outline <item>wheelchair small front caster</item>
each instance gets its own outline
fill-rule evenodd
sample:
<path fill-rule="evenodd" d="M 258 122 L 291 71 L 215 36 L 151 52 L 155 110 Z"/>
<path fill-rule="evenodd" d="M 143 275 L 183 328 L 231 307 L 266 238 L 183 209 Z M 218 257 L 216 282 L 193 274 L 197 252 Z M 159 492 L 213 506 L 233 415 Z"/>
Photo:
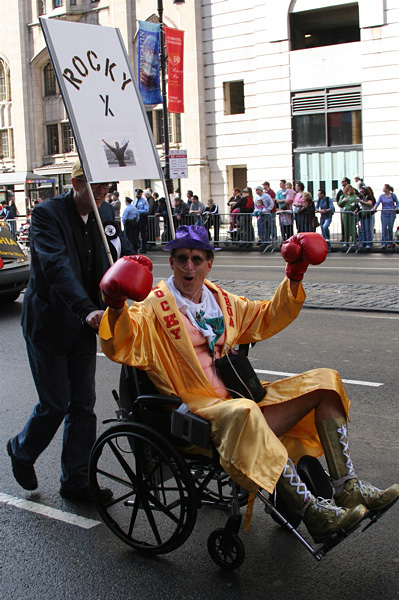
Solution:
<path fill-rule="evenodd" d="M 233 570 L 241 566 L 245 558 L 245 549 L 243 543 L 238 535 L 231 531 L 227 531 L 223 528 L 220 528 L 213 531 L 209 536 L 207 544 L 208 551 L 213 561 L 221 568 L 227 570 Z"/>

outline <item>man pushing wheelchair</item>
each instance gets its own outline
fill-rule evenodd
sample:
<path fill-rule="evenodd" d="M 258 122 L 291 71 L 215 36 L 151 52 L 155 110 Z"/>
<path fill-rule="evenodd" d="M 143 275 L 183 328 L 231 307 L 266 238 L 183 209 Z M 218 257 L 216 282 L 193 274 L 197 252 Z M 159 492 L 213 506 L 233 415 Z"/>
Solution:
<path fill-rule="evenodd" d="M 248 395 L 226 375 L 223 365 L 226 361 L 235 371 L 236 345 L 255 343 L 273 336 L 286 327 L 298 316 L 306 297 L 301 283 L 309 264 L 321 264 L 327 256 L 327 244 L 318 233 L 296 234 L 283 244 L 282 255 L 287 263 L 286 276 L 270 300 L 252 301 L 225 291 L 206 278 L 212 268 L 215 249 L 210 246 L 206 229 L 199 226 L 181 226 L 177 230 L 175 239 L 165 245 L 164 250 L 171 251 L 170 264 L 173 274 L 167 281 L 162 281 L 152 289 L 152 262 L 145 256 L 127 256 L 120 259 L 106 272 L 99 286 L 108 308 L 99 328 L 102 350 L 113 361 L 143 369 L 162 395 L 180 396 L 191 412 L 210 421 L 213 441 L 219 454 L 221 465 L 234 481 L 251 493 L 261 489 L 271 493 L 276 487 L 283 500 L 298 512 L 314 540 L 319 543 L 338 531 L 351 532 L 366 515 L 377 515 L 391 507 L 399 499 L 399 484 L 394 484 L 384 491 L 358 478 L 350 456 L 347 424 L 350 402 L 338 372 L 330 369 L 317 369 L 270 383 L 261 382 L 260 396 L 252 393 L 253 388 L 238 376 Z M 299 477 L 294 466 L 303 455 L 318 456 L 325 455 L 334 492 L 333 500 L 314 497 Z M 127 298 L 135 301 L 128 309 Z"/>

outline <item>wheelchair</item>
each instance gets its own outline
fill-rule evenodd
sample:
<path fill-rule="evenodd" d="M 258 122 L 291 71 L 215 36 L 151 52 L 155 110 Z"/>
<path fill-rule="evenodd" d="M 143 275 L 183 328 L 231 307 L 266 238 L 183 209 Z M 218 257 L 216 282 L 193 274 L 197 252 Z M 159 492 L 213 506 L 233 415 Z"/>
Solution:
<path fill-rule="evenodd" d="M 198 510 L 205 506 L 211 506 L 230 513 L 225 526 L 210 532 L 207 547 L 211 558 L 220 568 L 231 571 L 241 566 L 245 557 L 245 549 L 239 534 L 242 518 L 241 509 L 248 504 L 248 492 L 232 481 L 220 465 L 218 454 L 210 439 L 211 430 L 209 421 L 190 413 L 180 398 L 160 395 L 145 371 L 122 365 L 118 392 L 111 391 L 118 405 L 115 418 L 103 422 L 113 424 L 99 436 L 92 450 L 89 467 L 89 482 L 96 508 L 107 527 L 126 544 L 143 554 L 150 555 L 166 554 L 180 547 L 189 537 L 194 529 Z M 271 495 L 259 489 L 256 495 L 276 523 L 291 532 L 318 561 L 328 552 L 354 531 L 346 532 L 342 530 L 328 537 L 321 545 L 313 548 L 297 530 L 302 518 L 286 505 L 275 491 Z M 333 494 L 328 475 L 318 460 L 310 456 L 303 456 L 297 466 L 298 473 L 313 495 L 331 499 Z M 101 486 L 112 489 L 113 497 L 105 502 L 99 492 Z M 382 513 L 373 517 L 365 529 L 380 517 Z"/>

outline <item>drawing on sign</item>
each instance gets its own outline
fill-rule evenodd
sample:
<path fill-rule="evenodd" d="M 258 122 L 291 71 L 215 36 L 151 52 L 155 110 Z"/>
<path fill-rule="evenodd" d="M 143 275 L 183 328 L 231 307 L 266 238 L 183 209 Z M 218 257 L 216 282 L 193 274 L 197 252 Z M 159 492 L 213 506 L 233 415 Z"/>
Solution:
<path fill-rule="evenodd" d="M 115 166 L 124 167 L 130 165 L 134 166 L 136 163 L 132 149 L 128 148 L 129 140 L 123 140 L 121 144 L 116 140 L 113 145 L 102 139 L 104 145 L 104 149 L 109 167 L 117 167 Z"/>

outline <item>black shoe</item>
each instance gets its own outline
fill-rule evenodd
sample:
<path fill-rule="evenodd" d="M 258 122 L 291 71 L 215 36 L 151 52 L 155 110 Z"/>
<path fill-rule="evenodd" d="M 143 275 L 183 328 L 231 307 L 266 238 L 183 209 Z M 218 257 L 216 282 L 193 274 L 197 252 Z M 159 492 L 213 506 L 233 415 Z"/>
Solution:
<path fill-rule="evenodd" d="M 38 488 L 38 483 L 33 464 L 21 461 L 16 458 L 12 450 L 11 440 L 9 440 L 7 444 L 7 451 L 11 459 L 13 473 L 16 480 L 20 486 L 27 490 L 34 490 Z"/>
<path fill-rule="evenodd" d="M 93 502 L 93 496 L 90 488 L 91 487 L 87 486 L 82 488 L 76 489 L 67 489 L 60 488 L 60 495 L 64 498 L 68 500 L 79 502 Z M 105 502 L 111 499 L 114 493 L 108 488 L 99 488 L 97 493 L 101 501 Z"/>

